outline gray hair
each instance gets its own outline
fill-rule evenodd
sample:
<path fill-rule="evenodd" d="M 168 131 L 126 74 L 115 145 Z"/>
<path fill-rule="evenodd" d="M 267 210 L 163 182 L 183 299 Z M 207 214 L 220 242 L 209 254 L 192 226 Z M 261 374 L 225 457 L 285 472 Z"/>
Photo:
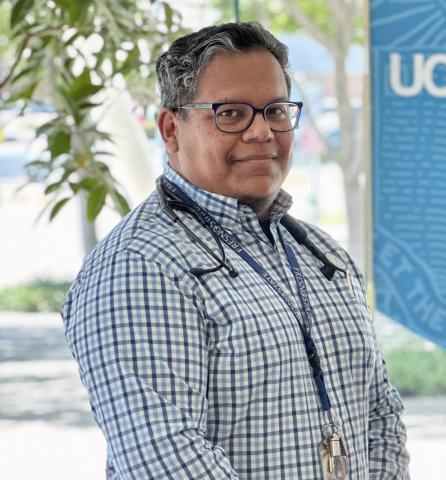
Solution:
<path fill-rule="evenodd" d="M 217 54 L 239 53 L 257 49 L 264 49 L 268 51 L 278 60 L 284 74 L 289 95 L 291 88 L 291 79 L 289 71 L 288 54 L 288 48 L 257 22 L 247 22 L 245 23 L 228 23 L 218 26 L 210 26 L 177 39 L 164 54 L 159 57 L 156 64 L 156 70 L 157 74 L 162 106 L 174 110 L 183 104 L 192 102 L 198 93 L 198 85 L 200 74 Z"/>

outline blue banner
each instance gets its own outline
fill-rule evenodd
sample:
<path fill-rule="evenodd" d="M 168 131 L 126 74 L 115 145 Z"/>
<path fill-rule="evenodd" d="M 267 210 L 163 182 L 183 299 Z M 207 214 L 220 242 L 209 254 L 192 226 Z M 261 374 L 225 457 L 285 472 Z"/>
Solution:
<path fill-rule="evenodd" d="M 374 241 L 374 276 L 378 310 L 446 349 L 446 0 L 370 0 L 371 46 L 373 201 Z"/>

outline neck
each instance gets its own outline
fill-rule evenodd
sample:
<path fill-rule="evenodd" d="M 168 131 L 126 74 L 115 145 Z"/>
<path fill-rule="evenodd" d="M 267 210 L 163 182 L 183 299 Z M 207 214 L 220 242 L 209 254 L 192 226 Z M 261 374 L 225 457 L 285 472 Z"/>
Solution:
<path fill-rule="evenodd" d="M 269 218 L 270 211 L 272 203 L 273 203 L 273 199 L 269 198 L 264 198 L 260 199 L 256 198 L 251 198 L 249 199 L 240 199 L 240 203 L 247 205 L 252 208 L 258 218 L 260 222 L 267 222 Z"/>

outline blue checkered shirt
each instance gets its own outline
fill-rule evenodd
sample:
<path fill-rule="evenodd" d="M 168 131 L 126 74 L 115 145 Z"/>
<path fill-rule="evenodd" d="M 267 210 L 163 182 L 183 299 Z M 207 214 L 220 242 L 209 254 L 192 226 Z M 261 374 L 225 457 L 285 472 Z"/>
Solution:
<path fill-rule="evenodd" d="M 297 319 L 281 297 L 236 253 L 225 247 L 226 255 L 240 274 L 232 279 L 225 269 L 197 278 L 189 272 L 193 267 L 210 268 L 216 263 L 163 212 L 155 192 L 122 220 L 88 257 L 66 296 L 62 311 L 66 335 L 72 353 L 78 363 L 81 379 L 87 390 L 93 414 L 107 441 L 109 479 L 242 480 L 322 480 L 318 451 L 324 421 Z M 364 291 L 363 279 L 349 257 L 328 235 L 308 225 L 312 240 L 324 251 L 330 251 L 342 257 L 352 272 L 352 293 L 347 276 L 338 271 L 330 282 L 321 274 L 319 261 L 304 247 L 296 243 L 279 222 L 292 203 L 288 194 L 281 190 L 273 205 L 270 218 L 273 243 L 264 233 L 253 210 L 234 199 L 199 190 L 168 167 L 164 173 L 232 233 L 264 267 L 302 311 L 294 279 L 277 230 L 292 244 L 304 276 L 315 316 L 312 332 L 320 357 L 327 387 L 350 460 L 350 480 L 408 480 L 405 428 L 401 422 L 402 405 L 398 394 L 389 382 L 377 345 Z M 177 211 L 187 225 L 217 253 L 218 248 L 209 232 L 187 213 Z"/>

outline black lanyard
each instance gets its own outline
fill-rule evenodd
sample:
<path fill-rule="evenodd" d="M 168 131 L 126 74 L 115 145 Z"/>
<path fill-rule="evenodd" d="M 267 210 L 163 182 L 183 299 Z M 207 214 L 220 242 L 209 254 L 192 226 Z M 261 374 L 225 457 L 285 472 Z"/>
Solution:
<path fill-rule="evenodd" d="M 310 331 L 314 316 L 312 307 L 309 299 L 304 277 L 291 246 L 280 237 L 295 279 L 300 299 L 304 308 L 304 323 L 300 319 L 300 313 L 288 296 L 279 285 L 268 273 L 245 249 L 232 234 L 227 231 L 204 209 L 198 205 L 179 187 L 164 176 L 161 179 L 161 186 L 174 196 L 179 198 L 190 207 L 192 208 L 201 222 L 213 231 L 218 238 L 232 249 L 256 271 L 285 302 L 294 314 L 302 333 L 304 341 L 306 353 L 311 367 L 323 411 L 329 411 L 331 408 L 331 403 L 325 385 L 321 368 L 319 356 Z"/>

